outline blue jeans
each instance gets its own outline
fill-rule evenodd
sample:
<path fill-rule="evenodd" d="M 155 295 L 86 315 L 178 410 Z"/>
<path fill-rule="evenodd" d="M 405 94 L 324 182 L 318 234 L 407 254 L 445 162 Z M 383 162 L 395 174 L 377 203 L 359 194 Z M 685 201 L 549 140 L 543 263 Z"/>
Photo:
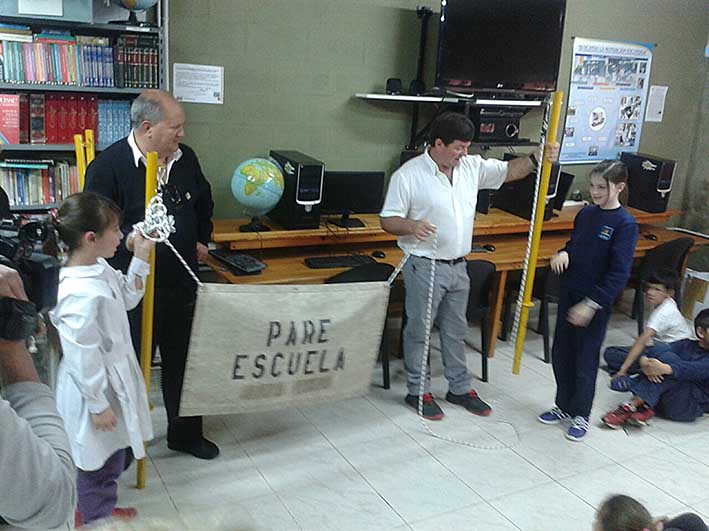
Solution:
<path fill-rule="evenodd" d="M 612 346 L 605 349 L 603 356 L 608 367 L 608 371 L 612 375 L 619 371 L 629 352 L 632 347 Z M 652 356 L 653 350 L 668 346 L 667 344 L 662 342 L 656 341 L 654 345 L 645 349 L 644 350 L 641 355 Z M 638 374 L 641 372 L 638 361 L 637 359 L 628 369 L 627 374 Z"/>
<path fill-rule="evenodd" d="M 445 378 L 449 381 L 449 392 L 456 394 L 464 394 L 470 391 L 472 384 L 472 375 L 467 369 L 464 340 L 468 329 L 466 314 L 470 284 L 465 260 L 455 264 L 436 262 L 431 320 L 437 324 L 440 334 Z M 405 307 L 407 318 L 403 336 L 404 358 L 408 392 L 413 395 L 418 395 L 421 375 L 421 368 L 424 358 L 424 343 L 426 332 L 426 314 L 432 262 L 428 259 L 411 255 L 403 268 L 405 291 Z M 424 392 L 430 392 L 430 366 L 427 366 Z"/>

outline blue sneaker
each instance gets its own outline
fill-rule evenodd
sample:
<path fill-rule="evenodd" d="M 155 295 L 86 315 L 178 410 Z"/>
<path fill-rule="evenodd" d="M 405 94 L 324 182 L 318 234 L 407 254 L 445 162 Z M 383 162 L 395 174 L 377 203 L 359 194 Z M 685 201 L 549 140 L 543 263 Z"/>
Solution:
<path fill-rule="evenodd" d="M 590 427 L 588 418 L 580 416 L 574 416 L 566 434 L 566 438 L 572 441 L 576 442 L 580 442 L 587 433 Z"/>
<path fill-rule="evenodd" d="M 623 375 L 611 380 L 610 385 L 610 389 L 617 392 L 629 392 L 631 384 L 633 380 L 633 377 L 629 375 Z"/>
<path fill-rule="evenodd" d="M 545 424 L 557 424 L 562 421 L 569 420 L 571 417 L 559 408 L 555 406 L 550 410 L 538 416 L 538 421 Z"/>

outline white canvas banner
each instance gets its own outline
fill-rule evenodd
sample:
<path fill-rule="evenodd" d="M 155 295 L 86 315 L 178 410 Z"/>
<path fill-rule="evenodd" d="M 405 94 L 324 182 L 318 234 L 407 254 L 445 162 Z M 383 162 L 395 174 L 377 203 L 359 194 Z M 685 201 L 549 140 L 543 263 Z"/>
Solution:
<path fill-rule="evenodd" d="M 346 284 L 302 285 L 258 285 L 206 284 L 198 293 L 181 401 L 180 416 L 236 413 L 286 408 L 316 401 L 333 400 L 364 394 L 370 383 L 383 332 L 390 289 L 384 281 Z"/>

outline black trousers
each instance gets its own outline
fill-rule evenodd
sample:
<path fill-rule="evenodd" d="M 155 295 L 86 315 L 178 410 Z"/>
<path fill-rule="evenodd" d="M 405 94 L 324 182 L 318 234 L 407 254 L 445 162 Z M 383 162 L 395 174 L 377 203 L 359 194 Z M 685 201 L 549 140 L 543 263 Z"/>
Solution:
<path fill-rule="evenodd" d="M 161 387 L 168 420 L 167 442 L 177 442 L 188 443 L 202 438 L 202 416 L 179 417 L 178 414 L 190 337 L 196 294 L 194 289 L 181 286 L 156 286 L 155 295 L 153 327 L 153 351 L 159 346 L 161 357 Z M 137 308 L 128 313 L 133 344 L 137 353 L 140 353 L 142 312 L 142 303 Z"/>
<path fill-rule="evenodd" d="M 575 304 L 581 301 L 585 297 L 566 294 L 560 297 L 552 353 L 552 365 L 557 386 L 556 405 L 566 413 L 572 416 L 589 417 L 595 393 L 596 376 L 598 371 L 600 356 L 600 349 L 604 339 L 610 315 L 610 309 L 599 309 L 587 327 L 576 327 L 565 320 L 569 309 Z"/>
<path fill-rule="evenodd" d="M 691 513 L 685 513 L 664 523 L 664 531 L 707 531 L 707 526 L 698 515 Z"/>

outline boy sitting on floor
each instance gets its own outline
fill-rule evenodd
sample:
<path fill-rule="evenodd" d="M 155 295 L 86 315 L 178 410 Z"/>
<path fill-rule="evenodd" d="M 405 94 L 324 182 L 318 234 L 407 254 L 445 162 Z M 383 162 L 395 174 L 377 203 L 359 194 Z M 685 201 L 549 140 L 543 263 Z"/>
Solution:
<path fill-rule="evenodd" d="M 642 373 L 631 380 L 630 390 L 633 394 L 631 400 L 623 403 L 602 417 L 603 423 L 614 430 L 626 423 L 643 426 L 656 413 L 671 420 L 689 422 L 709 411 L 709 308 L 700 311 L 694 322 L 697 340 L 686 339 L 649 350 L 638 362 Z"/>
<path fill-rule="evenodd" d="M 657 348 L 665 343 L 669 343 L 689 338 L 691 333 L 688 325 L 678 308 L 674 297 L 678 287 L 679 279 L 677 273 L 671 270 L 663 270 L 652 274 L 645 280 L 644 287 L 648 305 L 654 308 L 647 322 L 645 329 L 631 347 L 621 347 L 613 346 L 606 349 L 603 355 L 608 367 L 608 371 L 612 376 L 610 386 L 614 391 L 625 392 L 629 390 L 631 381 L 630 374 L 638 374 L 640 370 L 637 361 L 649 345 L 654 343 Z"/>

